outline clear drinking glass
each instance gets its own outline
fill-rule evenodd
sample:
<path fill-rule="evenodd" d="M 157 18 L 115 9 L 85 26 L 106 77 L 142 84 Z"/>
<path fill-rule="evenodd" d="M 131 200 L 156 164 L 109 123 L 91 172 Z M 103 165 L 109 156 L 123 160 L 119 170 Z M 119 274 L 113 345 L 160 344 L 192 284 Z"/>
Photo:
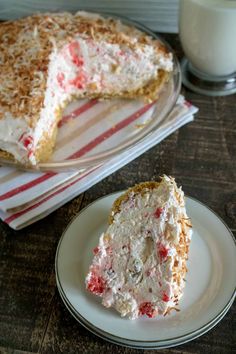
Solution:
<path fill-rule="evenodd" d="M 181 42 L 185 55 L 181 63 L 183 84 L 194 91 L 211 96 L 218 96 L 231 94 L 236 92 L 236 0 L 180 0 L 179 15 L 179 33 Z"/>

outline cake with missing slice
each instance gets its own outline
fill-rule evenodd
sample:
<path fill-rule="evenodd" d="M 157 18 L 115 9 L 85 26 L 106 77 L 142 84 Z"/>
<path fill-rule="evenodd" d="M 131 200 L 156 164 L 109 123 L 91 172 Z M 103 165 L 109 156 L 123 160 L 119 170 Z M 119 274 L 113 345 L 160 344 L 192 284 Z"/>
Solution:
<path fill-rule="evenodd" d="M 185 283 L 186 265 L 191 237 L 191 222 L 186 213 L 183 189 L 178 188 L 173 178 L 164 175 L 159 182 L 151 182 L 141 183 L 130 189 L 114 202 L 109 219 L 109 225 L 106 231 L 101 235 L 98 246 L 94 250 L 94 257 L 86 279 L 86 288 L 94 294 L 102 297 L 102 304 L 106 307 L 113 307 L 123 316 L 134 319 L 146 314 L 150 318 L 160 315 L 165 315 L 174 309 L 178 311 L 178 302 L 182 295 Z"/>
<path fill-rule="evenodd" d="M 57 125 L 62 115 L 63 108 L 74 99 L 89 98 L 142 98 L 149 102 L 156 100 L 159 92 L 167 80 L 172 69 L 172 56 L 160 41 L 156 40 L 135 28 L 121 23 L 120 21 L 85 12 L 79 12 L 74 15 L 68 13 L 48 14 L 40 14 L 14 21 L 0 23 L 0 156 L 9 159 L 14 159 L 25 165 L 35 165 L 41 161 L 46 161 L 52 153 L 57 133 Z"/>

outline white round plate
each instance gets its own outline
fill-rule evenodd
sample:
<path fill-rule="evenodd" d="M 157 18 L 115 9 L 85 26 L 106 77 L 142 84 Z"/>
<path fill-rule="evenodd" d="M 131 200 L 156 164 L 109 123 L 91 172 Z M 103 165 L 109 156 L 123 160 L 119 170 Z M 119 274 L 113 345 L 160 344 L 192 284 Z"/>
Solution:
<path fill-rule="evenodd" d="M 119 317 L 118 313 L 114 310 L 104 308 L 101 304 L 101 299 L 87 292 L 85 288 L 85 277 L 93 257 L 92 249 L 97 245 L 100 235 L 107 228 L 107 220 L 112 203 L 121 193 L 115 193 L 99 199 L 81 211 L 77 217 L 71 222 L 61 237 L 57 250 L 55 264 L 58 289 L 64 303 L 72 315 L 90 331 L 109 341 L 122 345 L 139 348 L 162 348 L 179 345 L 198 337 L 214 327 L 224 316 L 232 304 L 236 293 L 236 246 L 234 238 L 230 231 L 221 219 L 207 207 L 198 201 L 189 197 L 186 198 L 186 207 L 193 224 L 193 234 L 189 257 L 185 291 L 180 303 L 180 312 L 174 312 L 164 318 L 149 319 L 144 317 L 133 321 Z"/>

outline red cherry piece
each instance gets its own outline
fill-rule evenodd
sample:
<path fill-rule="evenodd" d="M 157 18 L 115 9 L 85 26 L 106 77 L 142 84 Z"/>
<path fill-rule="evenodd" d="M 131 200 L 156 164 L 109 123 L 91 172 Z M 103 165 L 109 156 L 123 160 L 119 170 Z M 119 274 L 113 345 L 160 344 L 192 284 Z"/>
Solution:
<path fill-rule="evenodd" d="M 157 312 L 153 307 L 153 304 L 150 302 L 146 302 L 142 303 L 139 307 L 139 314 L 142 315 L 146 315 L 150 318 L 156 317 L 154 316 L 158 313 Z"/>
<path fill-rule="evenodd" d="M 162 301 L 166 302 L 170 301 L 170 298 L 169 297 L 165 292 L 162 297 Z"/>
<path fill-rule="evenodd" d="M 158 247 L 158 251 L 161 261 L 163 261 L 167 258 L 168 254 L 168 250 L 164 245 L 160 244 Z"/>
<path fill-rule="evenodd" d="M 93 251 L 94 255 L 98 254 L 98 253 L 100 249 L 98 246 L 94 248 Z"/>
<path fill-rule="evenodd" d="M 80 72 L 75 78 L 69 81 L 69 83 L 79 89 L 81 89 L 85 86 L 84 85 L 86 78 L 85 74 L 82 72 Z"/>
<path fill-rule="evenodd" d="M 103 293 L 106 287 L 106 284 L 102 277 L 95 274 L 92 274 L 89 281 L 87 285 L 87 289 L 91 292 L 95 294 L 99 295 Z"/>
<path fill-rule="evenodd" d="M 30 145 L 32 144 L 33 140 L 34 139 L 30 136 L 27 136 L 23 138 L 23 144 L 25 148 L 26 146 L 26 148 Z"/>
<path fill-rule="evenodd" d="M 85 63 L 84 62 L 83 58 L 80 57 L 80 46 L 78 42 L 72 42 L 69 46 L 69 52 L 73 63 L 77 66 L 81 66 Z"/>
<path fill-rule="evenodd" d="M 58 83 L 61 88 L 64 88 L 64 83 L 65 77 L 64 73 L 60 72 L 57 74 L 57 79 Z"/>
<path fill-rule="evenodd" d="M 161 208 L 157 208 L 155 212 L 154 211 L 154 215 L 156 218 L 160 218 L 161 213 L 162 215 L 163 209 Z"/>
<path fill-rule="evenodd" d="M 72 60 L 75 65 L 77 66 L 81 66 L 85 63 L 84 62 L 83 58 L 78 57 L 74 56 Z"/>

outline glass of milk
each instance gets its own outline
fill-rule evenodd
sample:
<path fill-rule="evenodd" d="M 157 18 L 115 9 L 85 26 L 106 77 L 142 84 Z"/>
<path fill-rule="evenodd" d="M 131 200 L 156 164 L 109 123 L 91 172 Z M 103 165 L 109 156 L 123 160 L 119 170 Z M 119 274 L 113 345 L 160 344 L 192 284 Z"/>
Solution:
<path fill-rule="evenodd" d="M 186 57 L 181 62 L 183 81 L 184 85 L 196 92 L 212 96 L 217 96 L 231 94 L 236 92 L 236 0 L 180 0 L 179 15 L 179 33 L 182 46 Z"/>

